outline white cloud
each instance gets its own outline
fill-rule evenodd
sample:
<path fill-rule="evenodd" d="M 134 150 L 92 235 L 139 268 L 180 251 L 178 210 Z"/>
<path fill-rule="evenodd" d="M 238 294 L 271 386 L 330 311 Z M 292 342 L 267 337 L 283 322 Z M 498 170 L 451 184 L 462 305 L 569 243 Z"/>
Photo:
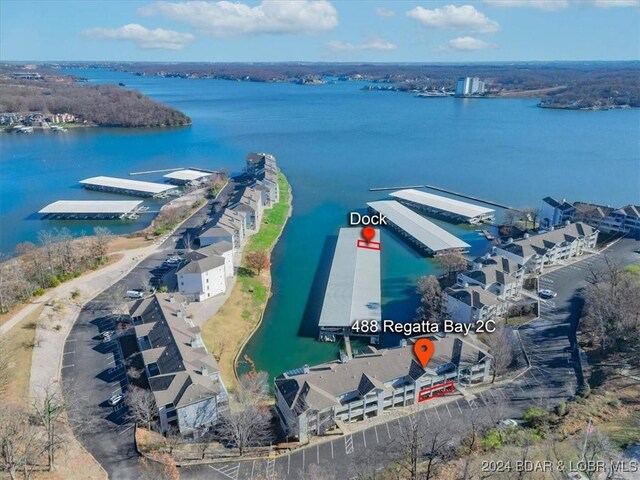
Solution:
<path fill-rule="evenodd" d="M 339 41 L 335 40 L 328 43 L 327 46 L 334 51 L 384 51 L 395 50 L 398 46 L 390 42 L 379 39 L 373 39 L 359 44 L 355 44 L 348 42 Z"/>
<path fill-rule="evenodd" d="M 139 24 L 132 23 L 116 28 L 97 28 L 87 29 L 80 32 L 83 36 L 91 38 L 115 40 L 127 40 L 136 43 L 139 47 L 149 49 L 161 49 L 178 50 L 183 48 L 189 43 L 193 41 L 195 37 L 189 33 L 183 33 L 159 28 L 151 30 Z"/>
<path fill-rule="evenodd" d="M 497 48 L 496 44 L 491 43 L 469 36 L 465 36 L 463 37 L 458 37 L 451 40 L 444 46 L 439 47 L 437 51 L 470 51 Z"/>
<path fill-rule="evenodd" d="M 569 6 L 569 0 L 483 0 L 484 3 L 495 7 L 512 8 L 512 7 L 519 8 L 532 8 L 550 11 L 560 10 Z"/>
<path fill-rule="evenodd" d="M 533 8 L 550 11 L 562 10 L 571 6 L 590 5 L 600 8 L 631 7 L 640 7 L 640 0 L 483 0 L 483 3 L 496 7 L 511 8 Z"/>
<path fill-rule="evenodd" d="M 381 17 L 392 17 L 396 15 L 395 11 L 382 7 L 376 7 L 374 10 L 375 14 Z"/>
<path fill-rule="evenodd" d="M 440 8 L 436 8 L 432 10 L 419 6 L 407 12 L 408 16 L 418 21 L 425 26 L 430 27 L 444 29 L 454 29 L 472 32 L 485 33 L 493 33 L 499 31 L 499 24 L 495 21 L 491 20 L 485 15 L 477 10 L 471 5 L 465 5 L 458 7 L 454 5 L 447 5 Z"/>
<path fill-rule="evenodd" d="M 338 26 L 338 14 L 332 4 L 326 0 L 263 0 L 259 5 L 252 7 L 243 3 L 235 3 L 228 1 L 189 1 L 182 3 L 162 1 L 140 8 L 138 12 L 145 15 L 162 15 L 172 20 L 188 24 L 209 35 L 216 36 L 229 36 L 245 34 L 306 34 L 328 30 Z"/>

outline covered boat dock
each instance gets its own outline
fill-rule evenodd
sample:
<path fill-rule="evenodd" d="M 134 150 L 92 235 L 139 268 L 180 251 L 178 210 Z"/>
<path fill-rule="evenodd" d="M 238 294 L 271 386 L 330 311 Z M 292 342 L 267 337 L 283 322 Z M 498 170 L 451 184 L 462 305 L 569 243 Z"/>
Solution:
<path fill-rule="evenodd" d="M 127 179 L 104 176 L 98 176 L 85 179 L 79 182 L 83 187 L 88 189 L 144 197 L 155 197 L 160 198 L 177 193 L 177 186 L 171 185 Z"/>
<path fill-rule="evenodd" d="M 129 219 L 136 218 L 138 213 L 142 212 L 147 207 L 141 207 L 142 201 L 110 201 L 98 200 L 90 201 L 60 200 L 50 204 L 43 208 L 38 212 L 44 219 L 71 219 L 75 220 L 98 219 Z"/>
<path fill-rule="evenodd" d="M 188 185 L 201 182 L 211 176 L 213 174 L 211 172 L 207 172 L 194 169 L 182 169 L 163 175 L 167 182 L 177 185 Z"/>
<path fill-rule="evenodd" d="M 430 255 L 437 255 L 451 250 L 467 251 L 471 246 L 407 207 L 394 200 L 385 200 L 367 203 L 369 209 L 384 215 L 389 225 L 412 244 L 418 248 L 425 251 Z"/>
<path fill-rule="evenodd" d="M 333 258 L 319 321 L 320 339 L 334 341 L 337 334 L 346 337 L 358 334 L 349 330 L 354 322 L 366 320 L 370 322 L 377 321 L 380 326 L 381 316 L 380 249 L 368 247 L 361 239 L 361 228 L 341 228 L 339 234 Z M 370 337 L 371 343 L 377 343 L 378 334 L 363 333 L 362 336 Z M 379 232 L 376 228 L 375 245 L 379 247 Z"/>
<path fill-rule="evenodd" d="M 433 194 L 413 189 L 403 189 L 390 194 L 390 196 L 403 203 L 412 207 L 447 218 L 472 224 L 476 224 L 487 221 L 492 221 L 496 212 L 492 209 L 438 195 Z"/>

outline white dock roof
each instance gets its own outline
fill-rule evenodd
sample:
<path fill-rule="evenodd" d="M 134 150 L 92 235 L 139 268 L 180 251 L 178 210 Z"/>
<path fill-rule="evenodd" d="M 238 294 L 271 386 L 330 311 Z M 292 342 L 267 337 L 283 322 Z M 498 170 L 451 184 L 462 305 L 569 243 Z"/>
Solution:
<path fill-rule="evenodd" d="M 173 179 L 171 180 L 190 181 L 198 180 L 200 179 L 211 176 L 211 173 L 197 170 L 189 169 L 185 169 L 176 171 L 163 175 L 164 178 Z"/>
<path fill-rule="evenodd" d="M 340 229 L 326 290 L 319 322 L 319 327 L 341 327 L 348 328 L 357 320 L 381 320 L 380 254 L 380 250 L 358 248 L 357 243 L 361 238 L 361 228 L 344 228 Z M 373 240 L 379 242 L 381 237 L 378 229 Z"/>
<path fill-rule="evenodd" d="M 104 187 L 116 189 L 142 192 L 155 195 L 163 192 L 177 188 L 176 186 L 157 183 L 134 180 L 103 176 L 98 176 L 82 180 L 78 183 L 85 185 Z"/>
<path fill-rule="evenodd" d="M 144 202 L 140 201 L 104 201 L 100 200 L 90 201 L 60 200 L 47 205 L 37 213 L 44 214 L 125 214 L 130 212 Z"/>
<path fill-rule="evenodd" d="M 494 213 L 493 209 L 483 207 L 473 204 L 413 189 L 405 189 L 394 192 L 389 195 L 395 198 L 404 200 L 442 211 L 451 213 L 461 217 L 468 218 L 490 215 Z"/>
<path fill-rule="evenodd" d="M 368 202 L 368 206 L 387 217 L 389 221 L 429 249 L 434 252 L 450 249 L 467 249 L 471 246 L 458 238 L 407 207 L 394 200 Z"/>

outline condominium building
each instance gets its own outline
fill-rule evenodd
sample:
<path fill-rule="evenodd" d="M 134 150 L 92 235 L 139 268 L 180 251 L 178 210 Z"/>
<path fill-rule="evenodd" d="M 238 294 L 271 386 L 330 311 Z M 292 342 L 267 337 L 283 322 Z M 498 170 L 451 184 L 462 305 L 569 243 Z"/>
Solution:
<path fill-rule="evenodd" d="M 203 301 L 215 296 L 226 292 L 226 281 L 228 268 L 224 257 L 215 253 L 211 252 L 207 255 L 196 252 L 186 255 L 187 263 L 176 272 L 178 291 L 191 301 Z M 209 249 L 217 244 L 204 248 Z"/>
<path fill-rule="evenodd" d="M 431 338 L 435 347 L 435 352 L 427 366 L 423 369 L 415 359 L 412 340 L 404 340 L 395 348 L 377 350 L 370 346 L 371 353 L 360 355 L 342 362 L 336 361 L 312 367 L 307 366 L 281 375 L 275 380 L 276 407 L 282 427 L 286 434 L 305 442 L 310 435 L 321 435 L 332 429 L 340 422 L 358 422 L 396 408 L 420 404 L 454 391 L 458 384 L 467 386 L 489 381 L 492 358 L 484 345 L 470 338 L 450 335 L 445 337 L 435 336 Z"/>
<path fill-rule="evenodd" d="M 510 240 L 505 244 L 494 247 L 494 253 L 507 258 L 516 263 L 524 266 L 526 273 L 541 274 L 545 267 L 560 263 L 564 260 L 584 254 L 595 249 L 599 231 L 585 223 L 579 222 L 568 224 L 560 228 L 550 227 L 549 231 L 533 235 L 525 234 L 524 238 L 516 241 Z"/>
<path fill-rule="evenodd" d="M 177 428 L 182 435 L 197 435 L 198 430 L 216 424 L 222 411 L 228 408 L 228 394 L 220 376 L 219 368 L 215 359 L 207 350 L 202 340 L 199 329 L 189 319 L 186 312 L 186 299 L 178 294 L 160 294 L 136 301 L 129 312 L 134 325 L 138 347 L 142 355 L 149 384 L 154 396 L 162 432 L 166 432 L 172 426 Z"/>
<path fill-rule="evenodd" d="M 478 285 L 465 284 L 456 284 L 444 290 L 443 301 L 443 312 L 445 317 L 459 323 L 472 323 L 480 321 L 494 320 L 507 314 L 508 304 L 502 299 L 495 294 Z"/>

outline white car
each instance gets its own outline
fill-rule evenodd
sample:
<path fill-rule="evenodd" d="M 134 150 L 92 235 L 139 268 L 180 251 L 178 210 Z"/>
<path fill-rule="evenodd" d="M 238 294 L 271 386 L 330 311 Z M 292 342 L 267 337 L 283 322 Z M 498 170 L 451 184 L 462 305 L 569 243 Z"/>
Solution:
<path fill-rule="evenodd" d="M 518 421 L 513 419 L 507 418 L 508 419 L 504 419 L 499 422 L 499 426 L 503 428 L 513 427 L 517 427 L 520 423 Z"/>
<path fill-rule="evenodd" d="M 138 290 L 130 290 L 126 292 L 127 297 L 131 298 L 135 298 L 137 299 L 142 298 L 144 297 L 144 293 L 142 291 Z"/>
<path fill-rule="evenodd" d="M 547 289 L 543 289 L 538 292 L 539 296 L 544 299 L 549 299 L 557 297 L 557 293 L 551 290 Z"/>
<path fill-rule="evenodd" d="M 125 393 L 115 394 L 110 397 L 108 401 L 108 404 L 113 407 L 117 405 L 123 401 L 125 397 L 125 396 Z"/>

